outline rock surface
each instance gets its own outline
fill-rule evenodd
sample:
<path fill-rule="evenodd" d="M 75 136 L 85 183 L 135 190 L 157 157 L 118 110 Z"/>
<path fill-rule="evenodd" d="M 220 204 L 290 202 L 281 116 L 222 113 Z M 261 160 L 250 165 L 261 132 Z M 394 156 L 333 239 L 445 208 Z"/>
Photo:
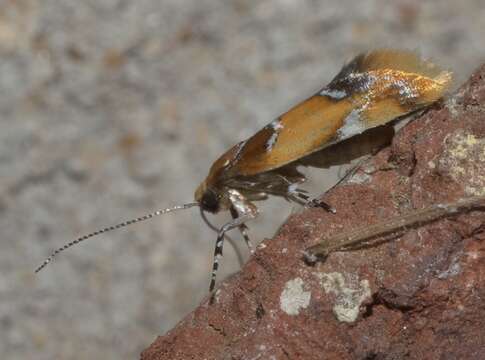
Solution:
<path fill-rule="evenodd" d="M 467 196 L 485 195 L 485 66 L 483 65 L 457 93 L 407 125 L 396 135 L 391 146 L 384 149 L 362 166 L 353 178 L 325 195 L 325 200 L 337 209 L 336 215 L 314 208 L 292 216 L 273 239 L 265 240 L 240 272 L 219 285 L 214 304 L 209 306 L 208 298 L 172 330 L 157 339 L 142 355 L 143 360 L 178 359 L 323 359 L 483 359 L 485 355 L 485 238 L 485 212 L 477 210 L 412 228 L 394 240 L 360 250 L 332 253 L 325 262 L 312 267 L 302 261 L 302 250 L 316 243 L 320 238 L 365 224 L 371 224 L 437 203 L 450 202 Z"/>

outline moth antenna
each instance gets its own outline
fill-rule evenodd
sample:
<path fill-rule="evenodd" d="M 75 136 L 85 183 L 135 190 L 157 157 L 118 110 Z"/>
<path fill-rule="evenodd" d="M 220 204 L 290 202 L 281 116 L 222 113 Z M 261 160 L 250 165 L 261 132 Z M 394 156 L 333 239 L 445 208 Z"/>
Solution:
<path fill-rule="evenodd" d="M 226 234 L 225 237 L 229 243 L 230 243 L 234 250 L 236 254 L 240 267 L 244 266 L 244 260 L 243 256 L 241 252 L 237 246 L 235 241 L 230 236 Z M 201 217 L 208 227 L 217 233 L 219 232 L 219 229 L 209 221 L 203 209 L 201 207 L 200 209 Z"/>
<path fill-rule="evenodd" d="M 194 202 L 163 209 L 161 209 L 143 216 L 122 222 L 116 225 L 107 227 L 89 234 L 83 236 L 73 241 L 68 243 L 54 251 L 34 272 L 37 273 L 50 263 L 57 254 L 83 241 L 98 235 L 130 225 L 150 219 L 156 216 L 175 211 L 187 209 L 195 206 L 199 206 L 198 202 Z"/>

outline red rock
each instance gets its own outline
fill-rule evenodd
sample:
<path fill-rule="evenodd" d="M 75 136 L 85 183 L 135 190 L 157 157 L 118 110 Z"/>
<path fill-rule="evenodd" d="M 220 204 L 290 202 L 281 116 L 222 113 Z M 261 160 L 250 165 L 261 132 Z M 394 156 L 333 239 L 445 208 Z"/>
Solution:
<path fill-rule="evenodd" d="M 176 327 L 156 340 L 142 355 L 143 360 L 178 359 L 485 359 L 485 216 L 485 212 L 477 210 L 414 227 L 393 240 L 358 250 L 332 253 L 325 262 L 312 267 L 302 262 L 302 251 L 324 237 L 366 224 L 371 224 L 433 204 L 451 202 L 464 197 L 485 194 L 485 66 L 482 66 L 456 94 L 445 102 L 437 105 L 407 125 L 396 135 L 391 146 L 383 150 L 372 159 L 356 175 L 368 179 L 360 184 L 352 181 L 337 187 L 325 195 L 325 200 L 338 210 L 335 215 L 316 208 L 306 210 L 290 218 L 273 239 L 264 241 L 239 274 L 221 283 L 213 305 L 206 300 Z"/>

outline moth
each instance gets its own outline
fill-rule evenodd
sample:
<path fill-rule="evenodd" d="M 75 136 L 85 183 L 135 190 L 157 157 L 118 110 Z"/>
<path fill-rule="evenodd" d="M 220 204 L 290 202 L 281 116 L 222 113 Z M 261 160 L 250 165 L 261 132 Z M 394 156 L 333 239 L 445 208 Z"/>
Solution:
<path fill-rule="evenodd" d="M 421 58 L 414 52 L 402 50 L 382 49 L 358 55 L 345 65 L 330 83 L 313 95 L 274 120 L 251 137 L 234 145 L 213 163 L 206 178 L 195 191 L 195 201 L 154 212 L 92 233 L 79 238 L 54 251 L 35 271 L 40 271 L 60 252 L 91 237 L 166 213 L 198 206 L 204 220 L 212 227 L 205 217 L 205 213 L 216 213 L 228 210 L 233 218 L 217 230 L 217 235 L 209 291 L 214 291 L 219 263 L 223 253 L 224 240 L 228 231 L 237 228 L 252 251 L 246 223 L 258 216 L 258 209 L 254 202 L 265 200 L 270 196 L 277 196 L 298 204 L 317 204 L 333 212 L 332 206 L 320 201 L 311 200 L 306 191 L 299 186 L 307 179 L 298 166 L 326 167 L 354 154 L 359 149 L 388 142 L 393 132 L 388 131 L 392 121 L 431 105 L 442 97 L 451 84 L 452 74 Z"/>

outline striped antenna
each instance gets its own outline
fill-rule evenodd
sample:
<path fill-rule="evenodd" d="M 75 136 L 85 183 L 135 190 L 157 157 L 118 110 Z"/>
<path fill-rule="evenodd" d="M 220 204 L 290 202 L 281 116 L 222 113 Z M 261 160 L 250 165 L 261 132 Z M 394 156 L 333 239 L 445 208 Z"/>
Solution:
<path fill-rule="evenodd" d="M 54 251 L 34 272 L 37 273 L 50 263 L 57 254 L 83 241 L 98 235 L 130 225 L 150 219 L 156 216 L 175 211 L 187 209 L 196 206 L 200 205 L 196 202 L 192 202 L 194 203 L 189 203 L 155 211 L 155 212 L 133 219 L 123 222 L 113 226 L 108 227 L 83 236 L 73 241 L 68 243 Z"/>

